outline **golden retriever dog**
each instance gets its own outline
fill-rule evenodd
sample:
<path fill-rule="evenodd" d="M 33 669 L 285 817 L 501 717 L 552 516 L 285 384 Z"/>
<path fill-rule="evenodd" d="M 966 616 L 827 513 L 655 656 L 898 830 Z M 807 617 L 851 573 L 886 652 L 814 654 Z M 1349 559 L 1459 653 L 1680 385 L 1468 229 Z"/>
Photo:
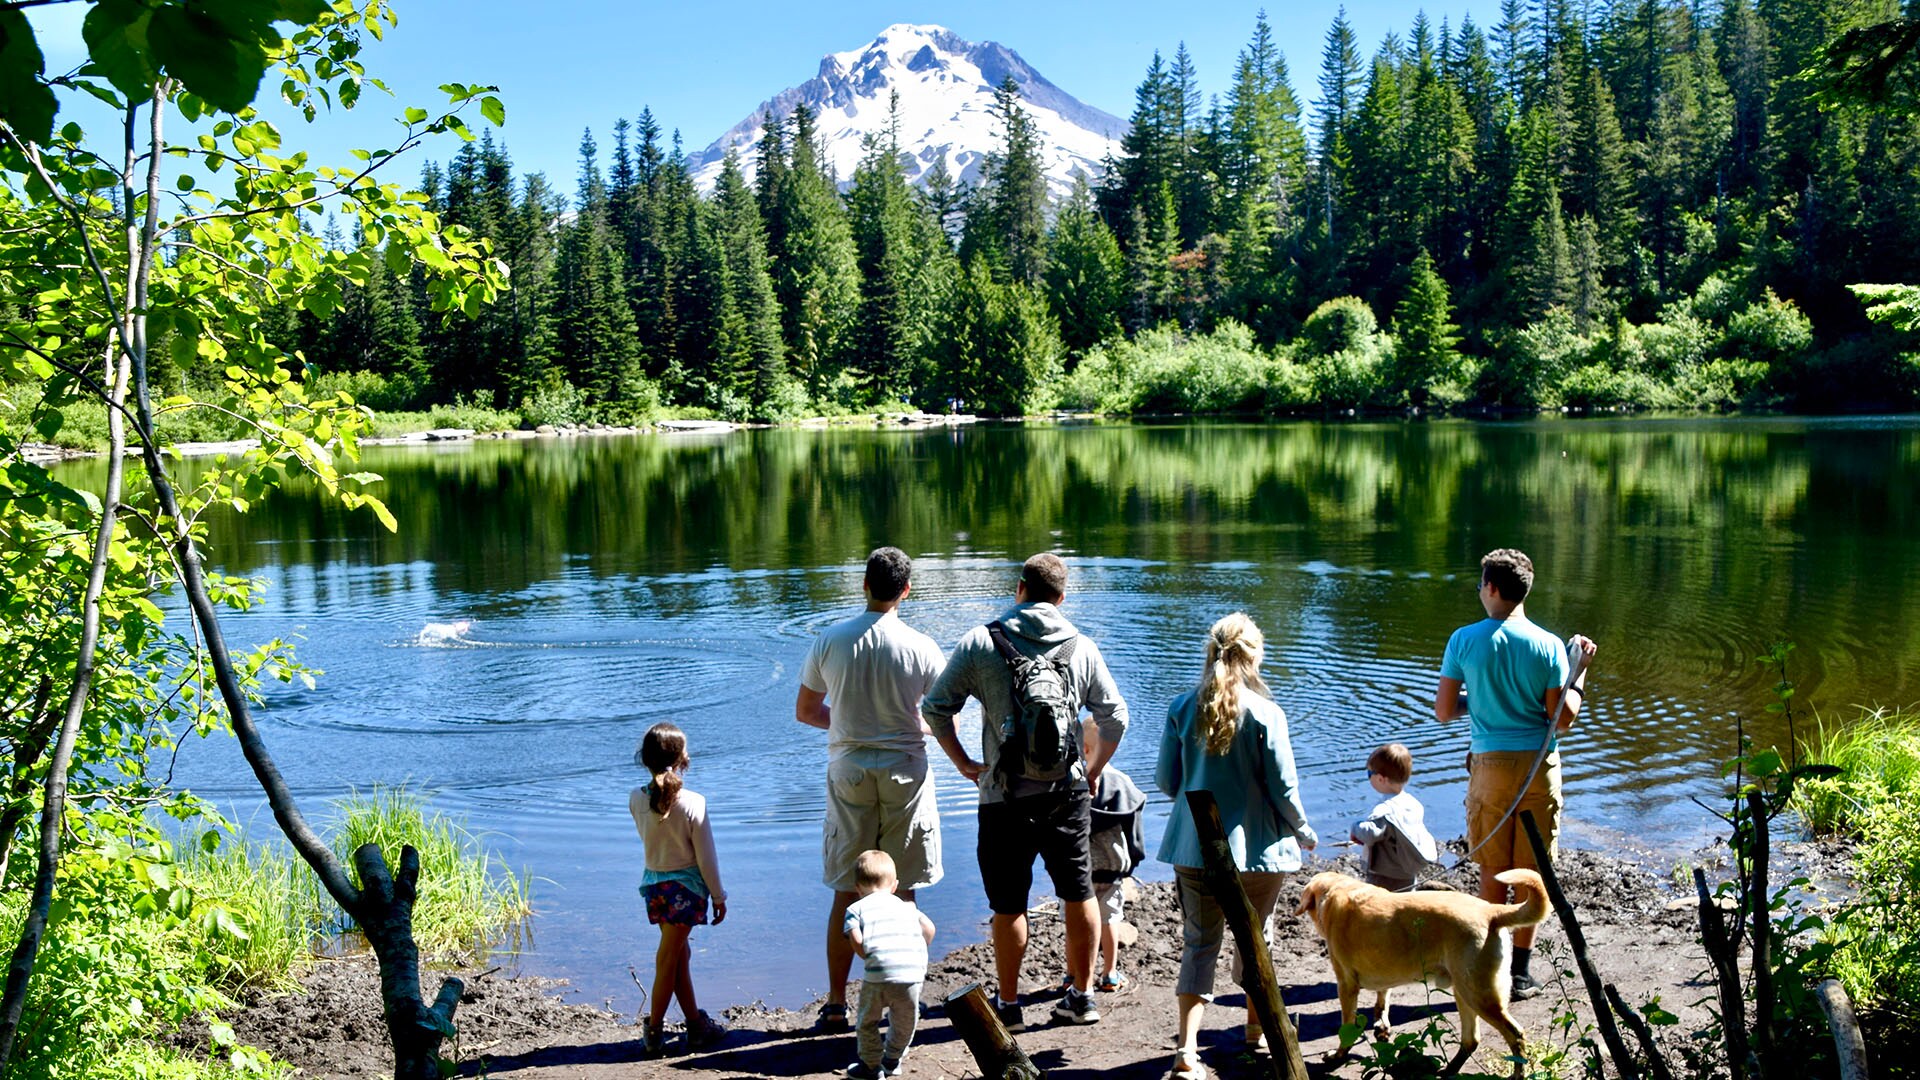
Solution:
<path fill-rule="evenodd" d="M 1343 1025 L 1354 1025 L 1359 991 L 1377 990 L 1374 1031 L 1382 1039 L 1388 1034 L 1389 993 L 1393 987 L 1422 982 L 1453 992 L 1460 1017 L 1460 1047 L 1447 1072 L 1457 1072 L 1478 1046 L 1479 1020 L 1484 1017 L 1505 1039 L 1516 1060 L 1512 1075 L 1520 1077 L 1524 1035 L 1509 1013 L 1511 943 L 1508 928 L 1530 926 L 1543 921 L 1551 908 L 1541 879 L 1535 871 L 1514 868 L 1495 879 L 1514 887 L 1524 897 L 1521 904 L 1497 905 L 1463 893 L 1444 891 L 1390 892 L 1341 873 L 1321 872 L 1307 885 L 1295 914 L 1309 915 L 1327 947 L 1338 989 Z M 1332 1057 L 1343 1057 L 1349 1048 L 1343 1045 Z"/>

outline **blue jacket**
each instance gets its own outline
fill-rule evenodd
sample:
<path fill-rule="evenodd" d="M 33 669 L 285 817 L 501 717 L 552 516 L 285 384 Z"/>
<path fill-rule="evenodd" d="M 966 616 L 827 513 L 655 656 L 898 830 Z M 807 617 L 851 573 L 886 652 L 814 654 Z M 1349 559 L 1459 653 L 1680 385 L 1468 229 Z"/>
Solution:
<path fill-rule="evenodd" d="M 1299 843 L 1318 843 L 1299 800 L 1297 776 L 1284 711 L 1269 699 L 1250 692 L 1242 693 L 1241 725 L 1226 755 L 1207 755 L 1198 721 L 1197 692 L 1190 692 L 1172 702 L 1161 740 L 1155 778 L 1158 789 L 1174 801 L 1158 854 L 1160 861 L 1198 869 L 1204 862 L 1185 793 L 1190 790 L 1210 790 L 1218 803 L 1236 866 L 1240 871 L 1289 872 L 1302 867 Z"/>

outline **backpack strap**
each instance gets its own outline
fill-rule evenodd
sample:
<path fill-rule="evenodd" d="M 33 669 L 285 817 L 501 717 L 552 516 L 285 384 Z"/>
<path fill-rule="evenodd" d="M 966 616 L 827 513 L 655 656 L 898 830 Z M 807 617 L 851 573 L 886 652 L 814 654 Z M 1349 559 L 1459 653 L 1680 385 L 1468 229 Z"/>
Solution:
<path fill-rule="evenodd" d="M 996 650 L 1009 665 L 1016 665 L 1027 658 L 1012 645 L 1003 622 L 996 620 L 987 624 L 988 633 Z"/>

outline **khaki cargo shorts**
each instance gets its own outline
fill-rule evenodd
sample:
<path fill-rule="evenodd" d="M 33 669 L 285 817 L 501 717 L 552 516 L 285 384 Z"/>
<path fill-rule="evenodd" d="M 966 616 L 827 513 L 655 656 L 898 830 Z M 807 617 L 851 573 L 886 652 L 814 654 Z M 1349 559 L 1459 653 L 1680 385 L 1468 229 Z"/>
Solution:
<path fill-rule="evenodd" d="M 1522 798 L 1521 789 L 1538 751 L 1471 752 L 1468 758 L 1469 782 L 1465 805 L 1469 848 L 1474 850 L 1473 859 L 1480 866 L 1539 869 L 1519 819 L 1520 811 L 1531 810 L 1552 858 L 1557 859 L 1557 843 L 1563 802 L 1561 765 L 1557 751 L 1548 756 Z M 1519 806 L 1496 831 L 1495 826 L 1518 798 Z"/>
<path fill-rule="evenodd" d="M 924 888 L 940 880 L 942 872 L 936 785 L 925 756 L 896 750 L 856 749 L 829 762 L 827 801 L 823 832 L 823 882 L 837 891 L 856 892 L 855 863 L 860 853 L 870 849 L 884 850 L 895 862 L 900 890 Z"/>

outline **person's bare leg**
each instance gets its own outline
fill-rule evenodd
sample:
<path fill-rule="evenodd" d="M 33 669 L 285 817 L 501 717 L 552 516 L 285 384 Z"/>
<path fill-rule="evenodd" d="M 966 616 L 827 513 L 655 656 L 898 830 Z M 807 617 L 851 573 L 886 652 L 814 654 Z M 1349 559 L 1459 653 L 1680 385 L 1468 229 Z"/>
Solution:
<path fill-rule="evenodd" d="M 859 898 L 857 892 L 836 890 L 827 927 L 828 1003 L 844 1007 L 846 1003 L 846 989 L 855 953 L 843 930 L 846 908 Z"/>
<path fill-rule="evenodd" d="M 690 927 L 687 932 L 681 936 L 678 951 L 675 996 L 681 1007 L 684 1019 L 688 1022 L 690 1030 L 700 1013 L 690 972 Z"/>
<path fill-rule="evenodd" d="M 1103 977 L 1111 974 L 1115 970 L 1117 958 L 1117 940 L 1113 924 L 1103 920 L 1101 924 L 1100 947 L 1101 966 L 1099 973 Z"/>
<path fill-rule="evenodd" d="M 669 1002 L 675 997 L 681 968 L 679 959 L 691 928 L 663 922 L 659 926 L 661 938 L 656 954 L 656 972 L 648 1017 L 656 1029 L 663 1023 Z"/>
<path fill-rule="evenodd" d="M 1082 901 L 1061 904 L 1066 940 L 1065 947 L 1068 972 L 1074 987 L 1084 993 L 1088 991 L 1100 943 L 1099 916 L 1097 902 L 1090 898 Z"/>
<path fill-rule="evenodd" d="M 1023 913 L 1016 915 L 994 914 L 992 921 L 992 935 L 1000 1002 L 1011 1004 L 1018 1001 L 1020 972 L 1028 942 L 1027 916 Z"/>
<path fill-rule="evenodd" d="M 1205 1008 L 1205 1000 L 1201 995 L 1181 993 L 1176 998 L 1178 1049 L 1188 1054 L 1197 1053 L 1197 1039 Z"/>

